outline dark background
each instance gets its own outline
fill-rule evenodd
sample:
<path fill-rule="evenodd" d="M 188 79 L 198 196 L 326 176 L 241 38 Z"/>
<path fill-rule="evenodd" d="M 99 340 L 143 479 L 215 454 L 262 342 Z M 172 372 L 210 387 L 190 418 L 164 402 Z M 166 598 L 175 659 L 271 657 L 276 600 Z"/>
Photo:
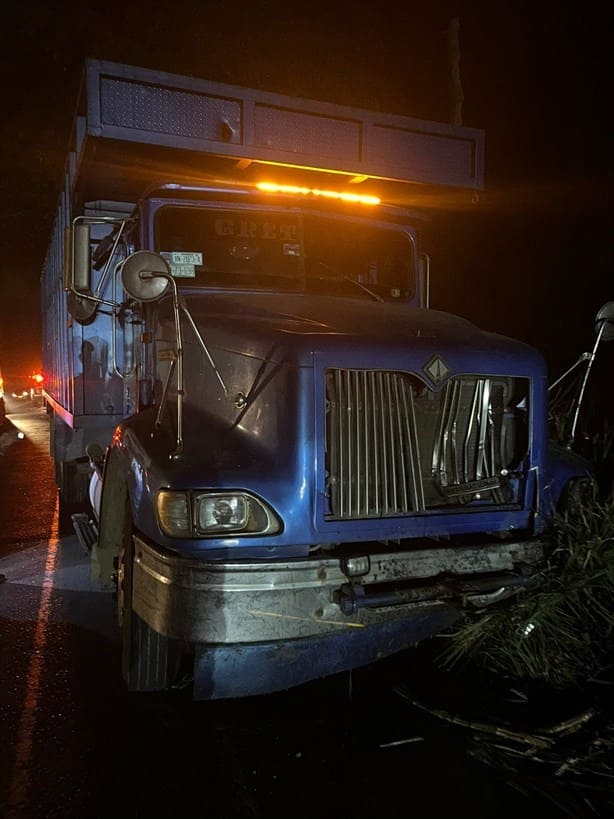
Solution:
<path fill-rule="evenodd" d="M 30 371 L 40 365 L 40 318 L 39 277 L 53 221 L 84 58 L 90 56 L 283 93 L 441 121 L 451 120 L 446 30 L 452 18 L 459 17 L 464 124 L 486 131 L 486 189 L 478 203 L 463 210 L 443 211 L 428 231 L 432 262 L 432 306 L 461 314 L 488 329 L 521 339 L 542 350 L 554 379 L 594 344 L 593 317 L 603 303 L 614 298 L 609 201 L 612 178 L 610 149 L 612 10 L 607 4 L 444 2 L 286 2 L 147 2 L 22 0 L 4 9 L 0 56 L 2 119 L 0 126 L 0 366 L 6 371 Z M 613 343 L 603 349 L 596 366 L 588 413 L 599 420 L 608 415 L 607 395 L 614 356 Z"/>

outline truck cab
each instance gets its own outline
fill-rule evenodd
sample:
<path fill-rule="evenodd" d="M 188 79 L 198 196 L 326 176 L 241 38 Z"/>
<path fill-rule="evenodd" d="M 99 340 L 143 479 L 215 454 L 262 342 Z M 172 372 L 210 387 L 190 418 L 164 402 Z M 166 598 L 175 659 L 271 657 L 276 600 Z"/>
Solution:
<path fill-rule="evenodd" d="M 463 318 L 429 308 L 429 262 L 421 242 L 426 213 L 414 186 L 443 185 L 472 194 L 482 182 L 480 132 L 271 95 L 93 62 L 88 63 L 88 106 L 76 133 L 75 149 L 44 275 L 46 399 L 54 413 L 52 445 L 60 494 L 68 497 L 90 496 L 91 513 L 74 515 L 75 528 L 91 554 L 93 578 L 117 591 L 125 680 L 132 690 L 160 690 L 187 673 L 197 699 L 243 696 L 279 690 L 390 655 L 451 626 L 467 605 L 489 606 L 533 583 L 547 554 L 548 525 L 565 491 L 593 480 L 587 465 L 571 456 L 553 460 L 548 444 L 548 391 L 544 358 L 527 345 L 480 329 Z M 213 137 L 171 136 L 161 124 L 204 97 L 225 116 L 212 120 Z M 197 148 L 234 168 L 233 178 L 201 174 L 191 152 Z M 187 156 L 189 168 L 169 182 L 167 159 Z M 144 186 L 135 159 L 166 171 Z M 115 177 L 119 159 L 129 156 L 125 176 Z M 143 98 L 150 104 L 141 116 L 132 103 Z M 151 143 L 174 153 L 152 153 Z M 399 202 L 398 186 L 412 192 Z"/>

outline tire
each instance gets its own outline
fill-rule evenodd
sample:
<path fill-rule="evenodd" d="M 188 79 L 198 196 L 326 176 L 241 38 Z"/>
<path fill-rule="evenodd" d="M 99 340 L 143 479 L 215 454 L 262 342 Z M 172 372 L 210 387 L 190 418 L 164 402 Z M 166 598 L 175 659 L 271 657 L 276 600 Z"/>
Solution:
<path fill-rule="evenodd" d="M 58 485 L 59 513 L 60 528 L 63 534 L 72 530 L 72 515 L 87 508 L 88 489 L 87 476 L 84 472 L 79 470 L 77 462 L 72 461 L 63 461 L 55 464 L 56 474 L 56 484 Z"/>
<path fill-rule="evenodd" d="M 87 502 L 88 496 L 88 483 L 89 479 L 87 471 L 76 461 L 61 461 L 57 470 L 56 481 L 58 485 L 61 497 L 66 506 L 78 506 Z M 85 463 L 87 459 L 81 459 L 81 463 Z"/>
<path fill-rule="evenodd" d="M 134 542 L 131 515 L 127 508 L 122 548 L 119 556 L 117 578 L 118 589 L 117 598 L 117 610 L 122 639 L 122 674 L 129 691 L 161 691 L 171 688 L 178 678 L 181 665 L 182 654 L 180 642 L 164 636 L 155 631 L 137 615 L 132 606 L 134 559 Z"/>

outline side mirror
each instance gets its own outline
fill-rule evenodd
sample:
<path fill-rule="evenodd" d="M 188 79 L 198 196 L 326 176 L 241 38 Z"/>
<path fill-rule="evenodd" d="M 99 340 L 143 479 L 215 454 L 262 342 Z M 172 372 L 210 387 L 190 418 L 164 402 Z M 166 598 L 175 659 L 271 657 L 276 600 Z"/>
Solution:
<path fill-rule="evenodd" d="M 601 340 L 605 341 L 614 340 L 614 302 L 607 302 L 599 310 L 595 318 L 595 332 L 599 335 Z"/>
<path fill-rule="evenodd" d="M 90 225 L 78 223 L 74 225 L 66 225 L 64 232 L 64 290 L 76 292 L 86 295 L 91 294 L 90 235 Z"/>
<path fill-rule="evenodd" d="M 64 240 L 64 290 L 68 292 L 68 310 L 71 315 L 78 323 L 83 325 L 91 323 L 94 319 L 97 311 L 97 302 L 88 298 L 92 294 L 91 283 L 91 271 L 90 252 L 91 230 L 89 224 L 77 223 L 65 227 Z"/>
<path fill-rule="evenodd" d="M 98 303 L 90 298 L 76 294 L 73 290 L 68 295 L 67 307 L 70 314 L 80 325 L 87 325 L 92 323 L 96 315 L 98 307 Z"/>
<path fill-rule="evenodd" d="M 156 253 L 142 250 L 131 254 L 123 263 L 121 269 L 121 279 L 123 287 L 130 297 L 138 301 L 147 302 L 158 300 L 166 293 L 171 283 L 171 273 L 168 264 L 164 258 Z"/>

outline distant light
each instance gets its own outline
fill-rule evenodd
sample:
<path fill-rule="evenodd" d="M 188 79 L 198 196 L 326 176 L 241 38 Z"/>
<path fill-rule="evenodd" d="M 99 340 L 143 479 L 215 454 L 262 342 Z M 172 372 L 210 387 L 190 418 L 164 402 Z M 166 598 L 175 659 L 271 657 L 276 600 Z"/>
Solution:
<path fill-rule="evenodd" d="M 22 431 L 18 431 L 17 435 L 17 439 L 25 439 L 25 435 Z"/>
<path fill-rule="evenodd" d="M 35 373 L 30 376 L 30 378 L 39 384 L 43 383 L 44 379 L 43 375 L 39 373 Z"/>
<path fill-rule="evenodd" d="M 535 623 L 531 622 L 530 622 L 524 627 L 523 632 L 523 636 L 529 636 L 529 635 L 535 628 Z"/>
<path fill-rule="evenodd" d="M 263 192 L 274 193 L 282 193 L 296 195 L 309 195 L 347 202 L 370 205 L 377 205 L 381 203 L 380 198 L 371 195 L 350 193 L 350 192 L 333 191 L 265 182 L 257 183 L 257 188 Z"/>

